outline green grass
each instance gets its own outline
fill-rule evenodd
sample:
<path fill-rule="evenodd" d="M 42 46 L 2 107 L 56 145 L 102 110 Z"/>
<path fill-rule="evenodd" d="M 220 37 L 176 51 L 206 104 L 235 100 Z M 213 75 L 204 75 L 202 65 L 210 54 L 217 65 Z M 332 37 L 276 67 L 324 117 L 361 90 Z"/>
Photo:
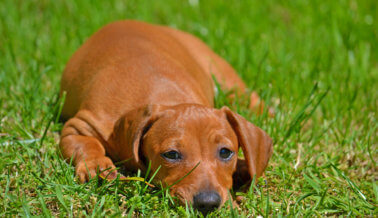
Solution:
<path fill-rule="evenodd" d="M 274 140 L 274 153 L 264 178 L 259 180 L 257 187 L 252 187 L 248 193 L 236 193 L 245 196 L 239 209 L 231 207 L 229 203 L 210 216 L 309 216 L 342 215 L 361 216 L 378 214 L 377 153 L 378 42 L 377 5 L 375 0 L 359 1 L 355 0 L 313 1 L 290 0 L 286 1 L 221 1 L 213 0 L 195 1 L 160 0 L 128 1 L 1 0 L 0 5 L 0 216 L 29 216 L 36 215 L 69 216 L 136 215 L 140 214 L 160 216 L 174 215 L 191 216 L 199 214 L 188 207 L 175 205 L 166 193 L 155 195 L 159 190 L 145 189 L 145 184 L 138 182 L 122 183 L 118 181 L 111 183 L 100 183 L 94 180 L 86 184 L 78 184 L 74 176 L 74 168 L 60 159 L 57 143 L 62 124 L 56 122 L 57 98 L 61 73 L 70 56 L 93 32 L 111 21 L 123 19 L 136 19 L 172 26 L 192 33 L 201 38 L 217 52 L 232 64 L 251 89 L 258 91 L 264 100 L 276 109 L 276 118 L 270 119 L 265 116 L 257 117 L 250 113 L 241 99 L 229 106 L 268 132 Z M 217 107 L 227 103 L 226 93 L 221 93 L 216 100 Z"/>

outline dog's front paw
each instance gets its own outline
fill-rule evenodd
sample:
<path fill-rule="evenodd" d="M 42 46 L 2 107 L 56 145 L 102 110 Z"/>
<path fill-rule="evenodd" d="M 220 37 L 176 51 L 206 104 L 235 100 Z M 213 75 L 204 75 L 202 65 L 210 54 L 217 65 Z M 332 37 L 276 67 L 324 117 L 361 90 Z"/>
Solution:
<path fill-rule="evenodd" d="M 78 177 L 81 183 L 83 183 L 88 181 L 96 176 L 96 174 L 100 174 L 103 177 L 109 179 L 113 179 L 117 177 L 117 171 L 111 159 L 107 157 L 103 156 L 104 157 L 88 158 L 79 162 L 76 166 L 76 174 Z"/>

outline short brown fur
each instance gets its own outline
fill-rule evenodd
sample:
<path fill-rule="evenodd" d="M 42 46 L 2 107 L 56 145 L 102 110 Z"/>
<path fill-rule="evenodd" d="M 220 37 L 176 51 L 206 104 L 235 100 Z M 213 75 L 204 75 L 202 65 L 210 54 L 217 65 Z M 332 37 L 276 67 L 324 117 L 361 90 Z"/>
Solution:
<path fill-rule="evenodd" d="M 185 175 L 199 163 L 198 167 L 183 180 L 171 188 L 171 193 L 176 196 L 183 202 L 191 202 L 195 194 L 204 190 L 213 190 L 220 194 L 223 204 L 228 198 L 228 191 L 234 185 L 239 185 L 250 182 L 252 176 L 261 176 L 272 153 L 272 141 L 266 133 L 226 107 L 219 110 L 213 108 L 214 90 L 214 82 L 210 76 L 214 75 L 224 89 L 236 89 L 240 92 L 244 92 L 246 87 L 230 65 L 215 53 L 200 40 L 191 35 L 168 27 L 153 25 L 137 21 L 120 21 L 109 24 L 90 37 L 78 51 L 71 58 L 64 71 L 61 84 L 61 93 L 66 92 L 66 101 L 63 108 L 62 117 L 67 120 L 62 131 L 60 145 L 64 158 L 69 159 L 73 157 L 76 173 L 82 183 L 87 181 L 97 173 L 97 169 L 115 169 L 113 162 L 129 159 L 124 165 L 129 170 L 146 169 L 147 162 L 151 160 L 151 168 L 153 172 L 160 166 L 156 179 L 168 185 L 173 183 Z M 182 155 L 182 160 L 172 163 L 163 158 L 161 154 L 172 149 L 179 150 Z M 219 160 L 218 150 L 225 147 L 236 154 L 229 161 Z M 245 160 L 238 160 L 237 155 L 240 146 L 244 152 Z M 113 171 L 108 178 L 114 178 L 117 172 Z M 253 98 L 256 104 L 258 96 L 254 93 Z M 260 109 L 259 105 L 251 105 Z"/>

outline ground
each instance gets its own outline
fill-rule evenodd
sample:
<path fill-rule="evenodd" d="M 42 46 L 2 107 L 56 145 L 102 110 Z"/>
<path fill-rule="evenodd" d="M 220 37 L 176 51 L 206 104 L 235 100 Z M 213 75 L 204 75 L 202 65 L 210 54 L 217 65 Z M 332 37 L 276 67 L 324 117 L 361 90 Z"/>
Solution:
<path fill-rule="evenodd" d="M 61 102 L 57 97 L 62 70 L 71 55 L 88 37 L 102 26 L 112 21 L 124 19 L 135 19 L 162 24 L 190 32 L 204 40 L 208 45 L 232 64 L 251 90 L 256 90 L 276 112 L 275 119 L 264 115 L 258 117 L 248 111 L 246 102 L 240 98 L 230 104 L 226 93 L 222 92 L 215 99 L 218 108 L 225 104 L 268 132 L 274 141 L 274 153 L 264 176 L 246 193 L 231 194 L 245 196 L 238 209 L 229 203 L 209 216 L 322 216 L 332 215 L 377 216 L 378 189 L 377 180 L 377 107 L 378 51 L 377 5 L 375 0 L 303 1 L 299 0 L 279 1 L 243 1 L 191 0 L 187 1 L 167 0 L 94 1 L 86 0 L 69 1 L 61 0 L 3 0 L 0 4 L 0 217 L 6 217 L 19 215 L 89 216 L 116 215 L 192 216 L 200 215 L 189 207 L 175 205 L 165 190 L 146 188 L 145 184 L 138 181 L 106 183 L 93 180 L 86 184 L 79 184 L 74 175 L 74 168 L 62 160 L 57 146 L 62 125 L 58 120 Z"/>

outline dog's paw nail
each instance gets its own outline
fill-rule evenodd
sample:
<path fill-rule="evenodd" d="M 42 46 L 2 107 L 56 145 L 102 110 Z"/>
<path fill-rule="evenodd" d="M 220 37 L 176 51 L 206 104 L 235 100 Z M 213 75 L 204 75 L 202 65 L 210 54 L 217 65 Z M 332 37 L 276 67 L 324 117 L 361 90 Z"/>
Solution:
<path fill-rule="evenodd" d="M 111 172 L 108 176 L 109 179 L 116 179 L 117 177 L 117 173 L 115 172 Z"/>

